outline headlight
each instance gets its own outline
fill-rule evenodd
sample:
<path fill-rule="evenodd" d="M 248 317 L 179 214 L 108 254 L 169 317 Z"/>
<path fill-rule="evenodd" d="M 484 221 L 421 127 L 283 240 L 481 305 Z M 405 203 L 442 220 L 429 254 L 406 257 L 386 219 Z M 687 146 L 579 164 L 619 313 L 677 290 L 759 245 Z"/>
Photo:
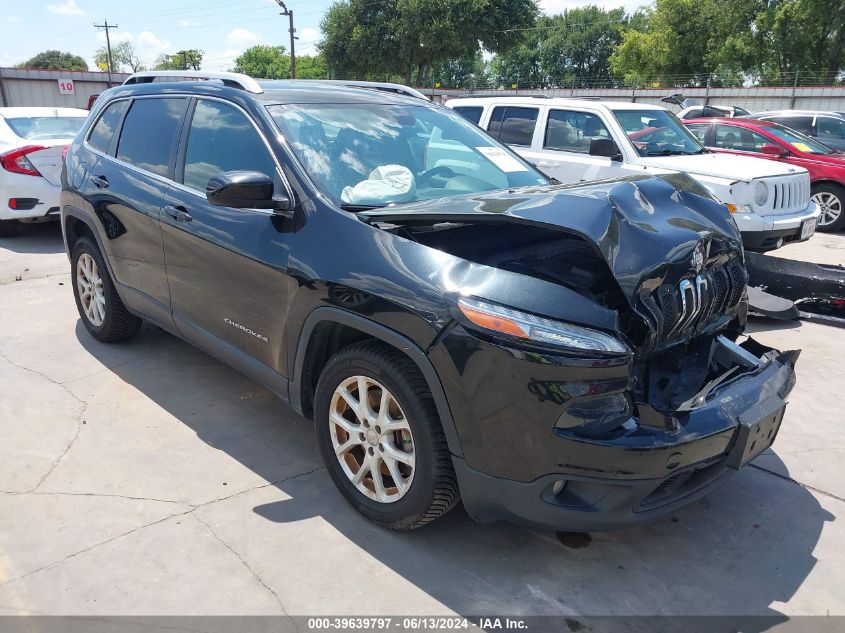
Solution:
<path fill-rule="evenodd" d="M 754 183 L 753 194 L 753 199 L 756 206 L 760 207 L 765 205 L 768 199 L 769 194 L 767 185 L 761 181 L 757 181 Z"/>
<path fill-rule="evenodd" d="M 457 302 L 462 314 L 474 324 L 484 329 L 543 344 L 586 350 L 616 353 L 629 353 L 627 346 L 617 339 L 601 332 L 584 327 L 552 320 L 475 299 L 463 298 Z"/>

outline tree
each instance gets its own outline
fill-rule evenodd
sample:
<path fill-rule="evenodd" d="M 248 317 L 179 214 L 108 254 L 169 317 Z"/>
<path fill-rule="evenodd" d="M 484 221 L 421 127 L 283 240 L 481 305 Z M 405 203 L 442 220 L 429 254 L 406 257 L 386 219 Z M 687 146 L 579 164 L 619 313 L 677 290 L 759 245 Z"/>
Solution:
<path fill-rule="evenodd" d="M 154 63 L 153 70 L 185 70 L 189 69 L 196 70 L 201 70 L 201 64 L 204 53 L 202 50 L 194 49 L 190 49 L 177 52 L 178 53 L 172 55 L 162 54 L 157 57 Z"/>
<path fill-rule="evenodd" d="M 239 56 L 235 60 L 234 72 L 243 73 L 256 78 L 277 79 L 290 77 L 290 58 L 284 46 L 256 45 L 247 49 Z"/>
<path fill-rule="evenodd" d="M 535 87 L 570 86 L 577 80 L 581 85 L 608 81 L 611 75 L 610 57 L 622 38 L 622 32 L 627 22 L 624 9 L 605 10 L 595 6 L 567 10 L 558 15 L 539 17 L 533 29 L 524 32 L 518 45 L 506 54 L 496 56 L 493 62 L 494 71 L 500 84 L 508 87 L 513 84 Z"/>
<path fill-rule="evenodd" d="M 243 73 L 256 78 L 275 79 L 284 79 L 290 77 L 290 57 L 284 46 L 257 45 L 247 49 L 235 59 L 235 65 L 232 71 Z M 324 58 L 320 55 L 313 56 L 301 55 L 296 57 L 297 73 L 297 78 L 304 79 L 326 79 L 328 75 Z"/>
<path fill-rule="evenodd" d="M 434 82 L 440 82 L 443 87 L 456 88 L 474 88 L 487 86 L 490 81 L 490 70 L 489 65 L 484 59 L 483 52 L 479 48 L 474 54 L 454 59 L 450 59 L 435 63 L 432 72 L 432 78 Z"/>
<path fill-rule="evenodd" d="M 49 50 L 39 53 L 23 63 L 17 65 L 18 68 L 29 68 L 52 69 L 84 71 L 89 69 L 85 60 L 80 56 L 67 52 L 63 52 L 56 50 Z"/>
<path fill-rule="evenodd" d="M 124 41 L 116 44 L 112 48 L 112 61 L 115 71 L 122 71 L 124 66 L 128 66 L 132 72 L 137 72 L 145 69 L 136 53 L 134 46 L 130 41 Z M 99 66 L 104 64 L 108 64 L 108 51 L 107 47 L 101 47 L 96 51 L 94 59 L 95 63 Z"/>
<path fill-rule="evenodd" d="M 517 43 L 522 30 L 533 26 L 538 10 L 534 0 L 406 0 L 386 0 L 380 3 L 369 0 L 341 0 L 331 6 L 321 22 L 324 37 L 319 46 L 333 76 L 364 78 L 392 74 L 401 76 L 406 83 L 426 82 L 434 65 L 440 62 L 474 55 L 479 46 L 491 52 L 503 52 Z"/>

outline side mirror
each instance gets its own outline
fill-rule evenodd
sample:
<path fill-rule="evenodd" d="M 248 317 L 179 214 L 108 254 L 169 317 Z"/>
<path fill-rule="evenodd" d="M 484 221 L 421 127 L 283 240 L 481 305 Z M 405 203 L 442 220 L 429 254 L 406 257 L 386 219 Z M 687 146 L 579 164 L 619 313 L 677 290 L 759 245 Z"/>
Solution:
<path fill-rule="evenodd" d="M 209 180 L 206 189 L 206 198 L 212 205 L 236 208 L 263 209 L 271 209 L 275 212 L 286 217 L 293 217 L 293 207 L 292 202 L 286 193 L 274 193 L 274 185 L 271 177 L 261 172 L 253 171 L 230 171 L 220 173 Z"/>
<path fill-rule="evenodd" d="M 607 157 L 615 161 L 622 161 L 622 155 L 614 140 L 607 138 L 592 138 L 589 149 L 589 155 Z"/>
<path fill-rule="evenodd" d="M 785 157 L 789 155 L 789 152 L 783 148 L 775 144 L 764 144 L 760 150 L 763 154 L 779 157 Z"/>

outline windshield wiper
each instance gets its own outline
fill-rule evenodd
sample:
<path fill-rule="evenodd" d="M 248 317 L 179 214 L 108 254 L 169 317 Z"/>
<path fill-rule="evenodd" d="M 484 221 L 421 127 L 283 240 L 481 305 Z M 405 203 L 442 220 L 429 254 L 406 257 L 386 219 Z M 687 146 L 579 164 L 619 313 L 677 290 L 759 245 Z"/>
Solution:
<path fill-rule="evenodd" d="M 366 211 L 383 208 L 388 205 L 382 204 L 359 204 L 343 203 L 338 206 L 343 210 L 353 212 L 359 212 Z"/>

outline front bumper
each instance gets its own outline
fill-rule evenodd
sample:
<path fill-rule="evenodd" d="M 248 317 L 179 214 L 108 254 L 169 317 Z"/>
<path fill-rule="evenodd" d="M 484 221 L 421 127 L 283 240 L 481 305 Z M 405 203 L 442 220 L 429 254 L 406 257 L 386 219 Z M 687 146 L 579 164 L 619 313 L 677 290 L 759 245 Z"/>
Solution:
<path fill-rule="evenodd" d="M 801 240 L 800 234 L 803 223 L 809 220 L 818 220 L 821 213 L 820 209 L 815 202 L 810 201 L 807 207 L 801 211 L 786 215 L 761 215 L 754 213 L 738 213 L 733 216 L 742 235 L 744 245 L 747 249 L 756 250 L 768 250 L 777 247 L 778 243 L 787 243 Z"/>
<path fill-rule="evenodd" d="M 600 361 L 513 353 L 490 342 L 479 341 L 459 328 L 443 340 L 443 352 L 460 361 L 460 380 L 469 396 L 455 416 L 465 455 L 453 459 L 464 505 L 470 515 L 480 521 L 510 520 L 560 530 L 592 531 L 612 529 L 665 514 L 709 492 L 774 441 L 788 396 L 794 384 L 795 353 L 766 352 L 758 369 L 748 370 L 709 392 L 701 406 L 675 415 L 675 428 L 658 428 L 653 420 L 654 412 L 634 411 L 636 429 L 608 439 L 583 438 L 554 426 L 566 403 L 568 393 L 576 401 L 580 394 L 623 392 L 629 388 L 628 366 Z M 762 428 L 760 443 L 743 439 L 750 429 Z M 567 376 L 549 389 L 548 375 Z M 443 386 L 457 386 L 447 377 Z M 537 390 L 537 383 L 546 383 L 546 389 Z"/>

